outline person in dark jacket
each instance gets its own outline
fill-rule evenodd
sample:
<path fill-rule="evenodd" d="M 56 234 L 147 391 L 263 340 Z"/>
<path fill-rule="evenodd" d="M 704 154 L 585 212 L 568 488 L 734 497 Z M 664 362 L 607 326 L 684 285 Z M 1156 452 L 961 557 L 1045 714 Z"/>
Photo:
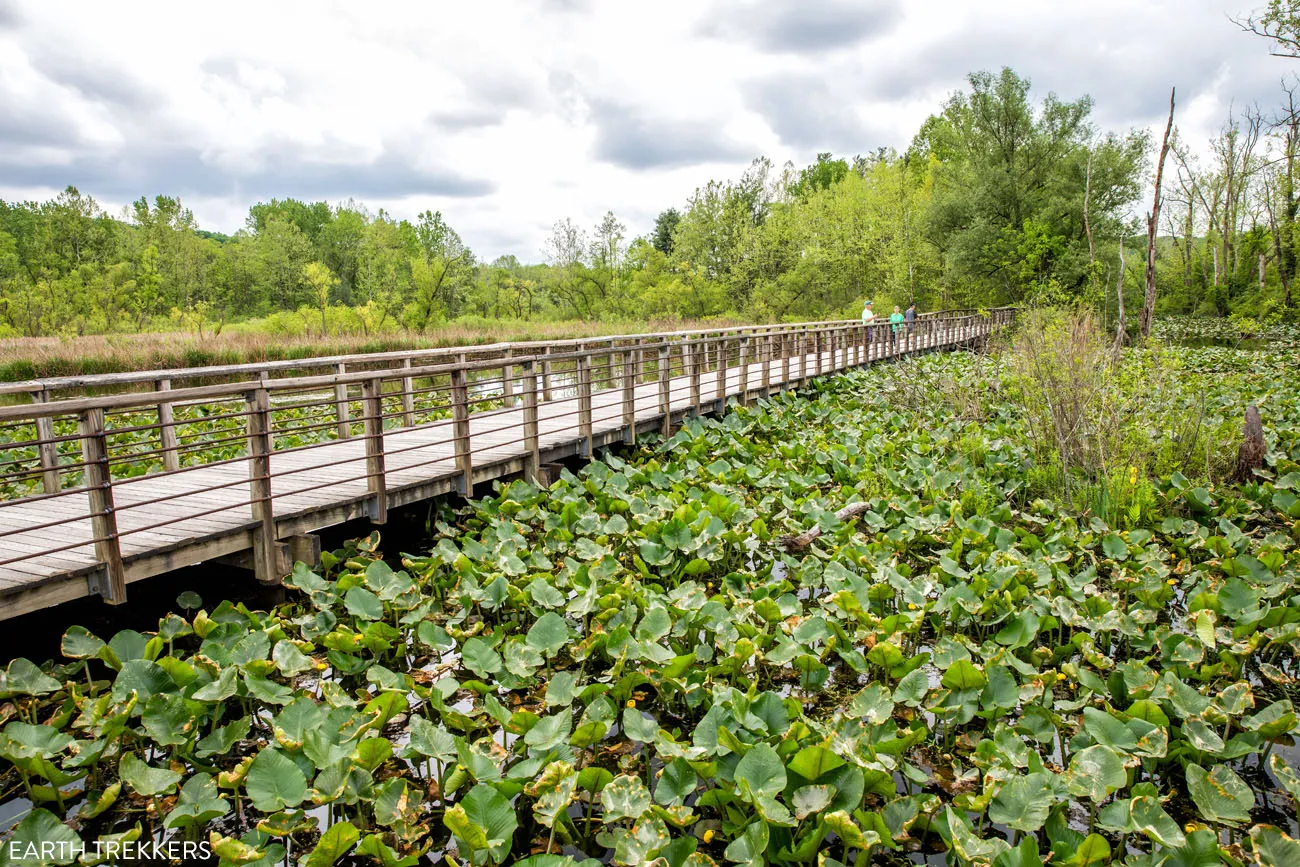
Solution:
<path fill-rule="evenodd" d="M 907 331 L 909 335 L 914 331 L 917 319 L 916 301 L 913 301 L 906 310 L 904 315 Z"/>

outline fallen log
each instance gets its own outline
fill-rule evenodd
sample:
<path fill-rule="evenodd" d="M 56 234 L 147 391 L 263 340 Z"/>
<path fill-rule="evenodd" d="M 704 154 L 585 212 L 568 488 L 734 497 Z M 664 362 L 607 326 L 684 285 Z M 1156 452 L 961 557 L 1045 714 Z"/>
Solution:
<path fill-rule="evenodd" d="M 816 526 L 800 534 L 796 535 L 786 535 L 779 538 L 778 543 L 784 548 L 787 553 L 794 553 L 805 549 L 822 534 L 821 526 Z M 845 507 L 836 512 L 836 517 L 842 521 L 858 516 L 869 510 L 869 503 L 859 502 Z"/>

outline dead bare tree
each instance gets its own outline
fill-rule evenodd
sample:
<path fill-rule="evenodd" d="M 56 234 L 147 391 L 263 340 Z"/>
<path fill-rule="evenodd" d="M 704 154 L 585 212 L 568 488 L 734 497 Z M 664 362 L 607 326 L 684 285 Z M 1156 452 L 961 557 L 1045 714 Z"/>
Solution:
<path fill-rule="evenodd" d="M 1170 136 L 1172 129 L 1175 106 L 1175 89 L 1171 87 L 1170 109 L 1157 166 L 1152 210 L 1148 215 L 1147 223 L 1148 229 L 1146 280 L 1144 300 L 1139 323 L 1141 336 L 1145 339 L 1149 337 L 1153 326 L 1156 297 L 1155 268 L 1156 248 L 1160 211 L 1162 178 L 1164 165 L 1169 149 Z"/>

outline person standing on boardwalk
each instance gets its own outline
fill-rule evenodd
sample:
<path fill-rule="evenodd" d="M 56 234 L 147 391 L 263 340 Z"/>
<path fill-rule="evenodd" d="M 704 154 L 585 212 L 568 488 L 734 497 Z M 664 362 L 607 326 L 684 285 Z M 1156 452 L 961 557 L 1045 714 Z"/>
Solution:
<path fill-rule="evenodd" d="M 873 303 L 871 299 L 866 299 L 861 317 L 862 323 L 867 326 L 866 333 L 867 341 L 869 342 L 873 339 L 874 330 L 871 326 L 874 321 L 875 317 L 873 309 Z"/>
<path fill-rule="evenodd" d="M 917 318 L 916 302 L 914 300 L 906 310 L 904 314 L 908 335 L 910 336 L 915 329 Z"/>
<path fill-rule="evenodd" d="M 898 305 L 895 305 L 889 320 L 891 324 L 891 342 L 897 344 L 898 334 L 903 325 L 905 318 Z"/>

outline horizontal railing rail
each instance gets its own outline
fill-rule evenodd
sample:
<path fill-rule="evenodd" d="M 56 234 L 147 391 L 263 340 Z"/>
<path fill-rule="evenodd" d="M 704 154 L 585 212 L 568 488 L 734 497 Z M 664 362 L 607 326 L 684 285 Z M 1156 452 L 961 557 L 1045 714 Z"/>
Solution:
<path fill-rule="evenodd" d="M 925 313 L 910 323 L 839 321 L 645 334 L 303 360 L 288 368 L 264 364 L 42 380 L 30 403 L 0 406 L 0 618 L 5 595 L 69 576 L 85 575 L 89 588 L 111 602 L 124 601 L 126 581 L 234 549 L 249 550 L 259 579 L 274 582 L 286 570 L 285 533 L 323 513 L 363 514 L 382 524 L 395 496 L 404 503 L 437 489 L 469 492 L 477 481 L 519 471 L 536 479 L 542 456 L 563 448 L 588 457 L 597 445 L 634 440 L 647 425 L 667 433 L 676 420 L 801 384 L 816 376 L 899 356 L 980 341 L 1014 320 L 1014 309 Z M 57 396 L 56 392 L 109 385 L 151 383 L 151 390 Z M 220 376 L 244 377 L 212 384 Z"/>

